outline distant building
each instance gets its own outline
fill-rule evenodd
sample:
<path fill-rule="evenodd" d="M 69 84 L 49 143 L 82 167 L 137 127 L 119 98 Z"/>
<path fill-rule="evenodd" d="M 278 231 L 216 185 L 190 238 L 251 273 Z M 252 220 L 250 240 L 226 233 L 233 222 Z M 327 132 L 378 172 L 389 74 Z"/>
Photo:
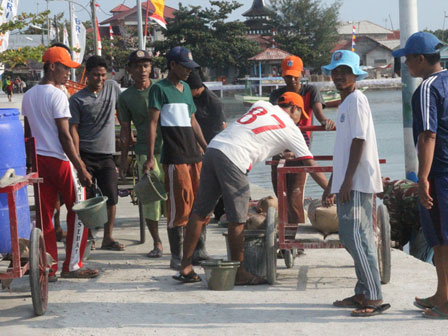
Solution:
<path fill-rule="evenodd" d="M 253 57 L 249 58 L 249 60 L 254 62 L 253 70 L 251 74 L 255 77 L 277 77 L 281 76 L 281 64 L 283 59 L 287 57 L 293 55 L 278 48 L 268 48 Z"/>
<path fill-rule="evenodd" d="M 269 48 L 273 46 L 273 39 L 272 37 L 274 28 L 271 22 L 271 16 L 275 13 L 270 7 L 266 5 L 264 0 L 253 0 L 252 7 L 241 15 L 246 18 L 244 22 L 246 26 L 246 39 L 256 42 L 261 50 Z"/>
<path fill-rule="evenodd" d="M 115 35 L 125 35 L 125 26 L 137 27 L 138 23 L 137 14 L 137 6 L 130 8 L 128 6 L 121 4 L 110 11 L 113 15 L 113 16 L 99 23 L 100 27 L 100 34 L 102 38 L 109 38 L 109 26 L 111 26 Z M 162 28 L 153 22 L 150 18 L 148 24 L 152 25 L 148 36 L 151 40 L 155 41 L 164 39 Z M 147 6 L 149 6 L 149 15 L 153 14 L 155 10 L 154 6 L 151 1 L 142 2 L 142 8 L 143 28 L 144 28 Z M 174 12 L 177 10 L 169 6 L 165 6 L 164 11 L 164 16 L 165 20 L 174 18 Z"/>
<path fill-rule="evenodd" d="M 361 64 L 369 73 L 369 77 L 393 77 L 394 59 L 391 52 L 400 47 L 399 31 L 393 31 L 366 20 L 355 22 L 344 22 L 338 27 L 338 32 L 340 39 L 331 51 L 332 52 L 339 49 L 348 50 L 352 50 L 352 42 L 353 28 L 355 28 L 355 52 L 360 56 Z"/>
<path fill-rule="evenodd" d="M 441 64 L 443 68 L 448 69 L 448 46 L 447 46 L 443 48 L 442 49 L 440 53 L 441 55 Z"/>

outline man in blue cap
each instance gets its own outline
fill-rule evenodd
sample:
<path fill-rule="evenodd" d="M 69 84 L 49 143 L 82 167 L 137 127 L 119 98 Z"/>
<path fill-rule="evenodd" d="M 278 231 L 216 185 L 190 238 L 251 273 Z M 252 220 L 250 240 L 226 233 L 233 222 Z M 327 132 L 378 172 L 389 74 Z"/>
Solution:
<path fill-rule="evenodd" d="M 181 256 L 183 243 L 183 230 L 187 223 L 199 185 L 199 180 L 202 163 L 202 154 L 207 145 L 195 116 L 196 109 L 189 85 L 185 82 L 189 76 L 192 70 L 200 66 L 193 60 L 190 50 L 184 47 L 177 46 L 171 49 L 166 55 L 169 71 L 167 78 L 152 85 L 149 94 L 149 114 L 148 149 L 147 160 L 143 165 L 143 173 L 152 171 L 155 166 L 154 148 L 156 140 L 157 126 L 160 121 L 163 143 L 161 158 L 165 175 L 165 188 L 168 193 L 167 210 L 168 235 L 171 253 L 170 267 L 176 270 L 180 269 Z"/>
<path fill-rule="evenodd" d="M 417 32 L 409 37 L 404 48 L 392 52 L 394 57 L 406 56 L 406 62 L 410 75 L 414 77 L 421 77 L 423 81 L 414 93 L 412 99 L 414 140 L 418 151 L 419 167 L 418 172 L 419 204 L 419 213 L 423 232 L 427 241 L 434 250 L 434 259 L 438 280 L 437 290 L 433 296 L 426 298 L 415 298 L 414 305 L 424 310 L 423 317 L 437 319 L 448 319 L 448 72 L 440 66 L 440 49 L 443 45 L 435 35 L 425 32 Z"/>
<path fill-rule="evenodd" d="M 323 204 L 329 206 L 331 194 L 337 194 L 337 210 L 339 222 L 339 234 L 341 241 L 354 260 L 357 282 L 354 296 L 333 302 L 336 307 L 348 307 L 355 308 L 350 315 L 357 317 L 365 317 L 380 314 L 391 306 L 383 303 L 376 246 L 374 240 L 372 224 L 373 194 L 383 192 L 374 126 L 370 108 L 366 96 L 356 88 L 356 81 L 363 79 L 368 74 L 359 68 L 360 59 L 356 53 L 346 50 L 338 50 L 333 53 L 331 63 L 321 68 L 325 74 L 331 76 L 334 83 L 341 96 L 341 102 L 336 120 L 336 134 L 333 163 L 333 173 L 327 188 L 322 196 Z"/>

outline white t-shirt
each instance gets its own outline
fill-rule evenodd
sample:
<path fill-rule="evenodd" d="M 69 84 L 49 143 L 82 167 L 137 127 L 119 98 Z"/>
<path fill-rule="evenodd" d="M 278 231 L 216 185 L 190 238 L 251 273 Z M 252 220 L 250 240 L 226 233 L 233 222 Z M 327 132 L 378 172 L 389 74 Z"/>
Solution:
<path fill-rule="evenodd" d="M 377 193 L 383 191 L 374 126 L 370 108 L 367 98 L 361 91 L 356 90 L 346 97 L 339 107 L 336 123 L 336 136 L 334 148 L 333 169 L 333 175 L 331 193 L 338 193 L 344 180 L 349 159 L 352 142 L 355 138 L 365 140 L 363 151 L 352 181 L 352 190 L 367 193 Z"/>
<path fill-rule="evenodd" d="M 50 84 L 41 85 L 39 84 L 33 87 L 24 94 L 22 102 L 22 113 L 28 120 L 33 137 L 35 137 L 37 154 L 44 156 L 54 157 L 65 161 L 69 161 L 65 153 L 58 137 L 58 131 L 55 119 L 71 117 L 68 100 L 63 91 Z"/>
<path fill-rule="evenodd" d="M 243 173 L 247 173 L 253 166 L 271 156 L 279 153 L 286 149 L 290 150 L 299 158 L 313 158 L 313 157 L 306 144 L 301 132 L 287 113 L 279 107 L 264 101 L 257 101 L 249 110 L 249 111 L 228 127 L 213 138 L 208 147 L 215 148 L 223 152 Z"/>

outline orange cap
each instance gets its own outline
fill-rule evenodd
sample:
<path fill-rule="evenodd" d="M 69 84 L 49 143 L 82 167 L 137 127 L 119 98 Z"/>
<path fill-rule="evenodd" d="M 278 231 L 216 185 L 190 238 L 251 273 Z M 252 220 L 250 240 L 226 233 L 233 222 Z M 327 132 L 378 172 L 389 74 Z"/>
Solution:
<path fill-rule="evenodd" d="M 288 76 L 299 77 L 300 77 L 303 69 L 303 63 L 300 57 L 298 57 L 293 55 L 287 57 L 283 59 L 282 64 L 282 77 Z"/>
<path fill-rule="evenodd" d="M 298 94 L 294 92 L 285 92 L 285 93 L 281 95 L 278 99 L 278 103 L 279 105 L 284 104 L 292 105 L 296 106 L 300 108 L 302 112 L 302 115 L 307 119 L 309 119 L 309 117 L 305 110 L 303 98 Z"/>
<path fill-rule="evenodd" d="M 56 46 L 50 48 L 46 50 L 42 57 L 42 61 L 45 63 L 60 63 L 68 67 L 72 68 L 76 68 L 80 66 L 80 64 L 72 60 L 71 57 L 66 49 L 61 47 L 56 47 Z"/>

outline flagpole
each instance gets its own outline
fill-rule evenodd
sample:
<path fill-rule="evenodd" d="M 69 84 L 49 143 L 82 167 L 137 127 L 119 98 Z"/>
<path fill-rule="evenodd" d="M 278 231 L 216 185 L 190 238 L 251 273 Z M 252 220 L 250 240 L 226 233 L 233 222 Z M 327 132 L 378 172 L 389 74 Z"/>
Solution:
<path fill-rule="evenodd" d="M 93 35 L 94 49 L 94 53 L 95 55 L 99 55 L 98 48 L 98 38 L 97 33 L 96 14 L 96 2 L 95 0 L 91 0 L 92 23 Z"/>
<path fill-rule="evenodd" d="M 141 51 L 142 50 L 144 49 L 143 40 L 142 21 L 142 11 L 141 0 L 137 0 L 137 12 L 138 30 L 138 47 Z"/>
<path fill-rule="evenodd" d="M 74 13 L 74 5 L 72 1 L 70 0 L 69 3 L 70 26 L 71 36 L 70 41 L 71 55 L 73 60 L 75 57 L 74 44 L 75 46 L 75 37 L 76 31 Z M 76 73 L 74 68 L 72 68 L 71 71 L 71 77 L 72 81 L 76 81 Z"/>

